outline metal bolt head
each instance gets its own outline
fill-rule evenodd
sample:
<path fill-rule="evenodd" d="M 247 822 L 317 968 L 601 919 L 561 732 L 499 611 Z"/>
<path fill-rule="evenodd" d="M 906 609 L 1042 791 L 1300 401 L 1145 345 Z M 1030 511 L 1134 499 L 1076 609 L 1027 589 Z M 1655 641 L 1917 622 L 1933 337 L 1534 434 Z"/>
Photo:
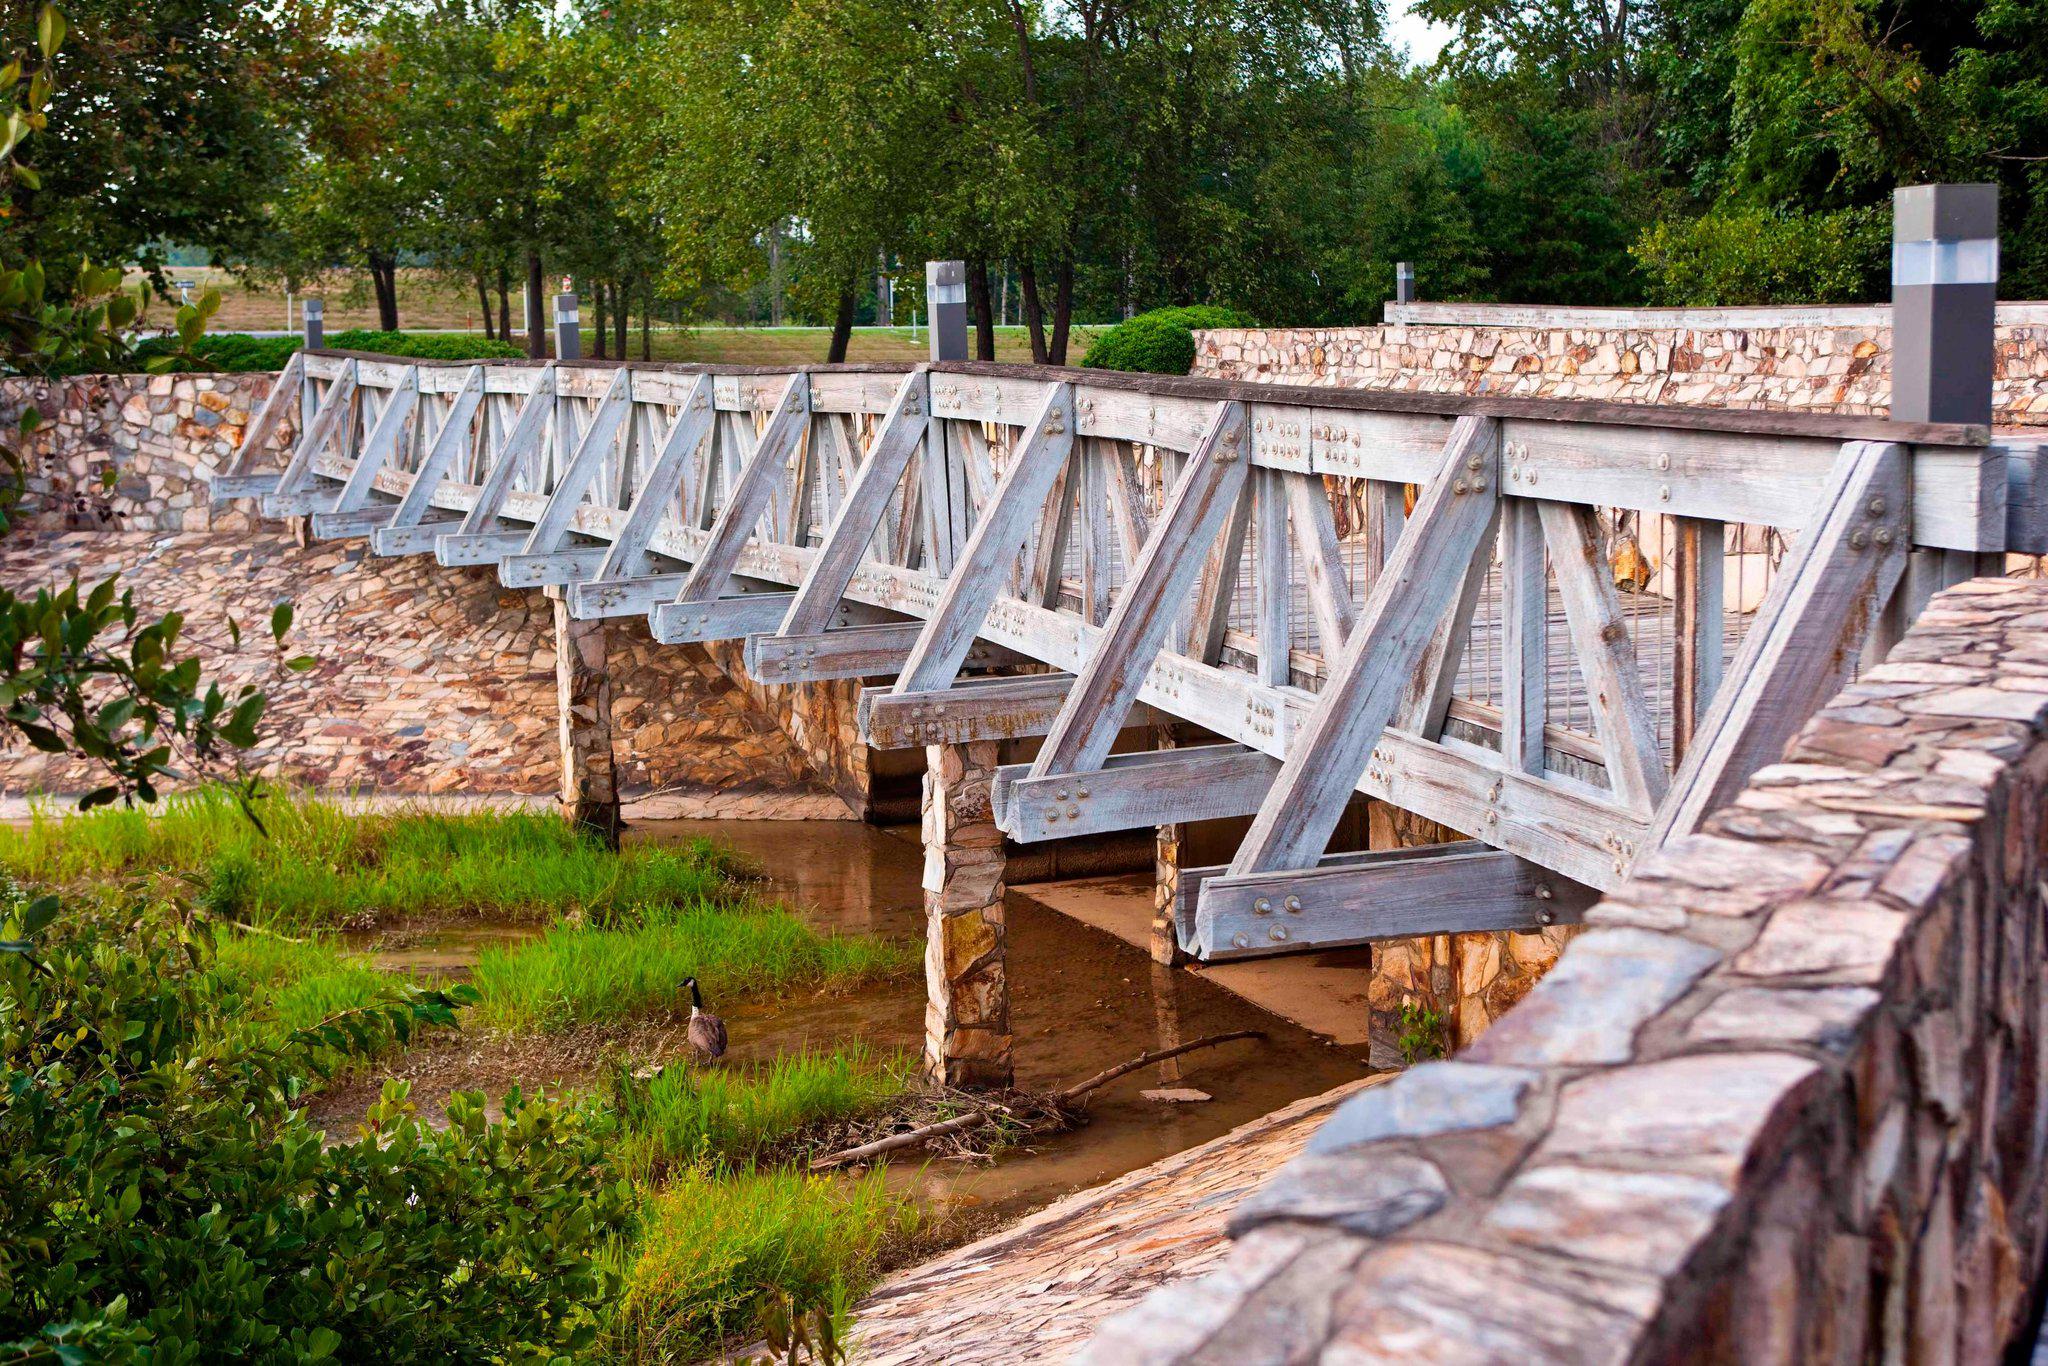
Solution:
<path fill-rule="evenodd" d="M 1867 505 L 1869 513 L 1874 517 L 1880 517 L 1884 515 L 1887 509 L 1887 502 L 1883 496 L 1879 495 L 1871 498 Z"/>
<path fill-rule="evenodd" d="M 1873 534 L 1873 538 L 1876 544 L 1881 547 L 1887 547 L 1892 544 L 1894 537 L 1892 530 L 1888 527 L 1880 527 Z"/>
<path fill-rule="evenodd" d="M 1865 549 L 1869 543 L 1869 537 L 1867 532 L 1859 527 L 1852 531 L 1848 539 L 1852 548 L 1859 551 Z"/>
<path fill-rule="evenodd" d="M 1454 495 L 1462 495 L 1466 490 L 1466 484 L 1464 479 L 1459 478 L 1454 480 L 1452 490 Z"/>
<path fill-rule="evenodd" d="M 1300 914 L 1302 910 L 1302 904 L 1298 896 L 1289 895 L 1285 900 L 1283 904 L 1286 911 L 1291 914 Z"/>
<path fill-rule="evenodd" d="M 1659 485 L 1659 500 L 1669 502 L 1671 495 L 1671 491 L 1669 485 Z"/>
<path fill-rule="evenodd" d="M 1475 454 L 1469 457 L 1467 461 L 1467 468 L 1475 473 L 1480 471 L 1483 466 L 1483 462 L 1480 456 Z"/>
<path fill-rule="evenodd" d="M 1254 900 L 1253 909 L 1255 914 L 1261 916 L 1269 916 L 1272 912 L 1272 905 L 1268 898 L 1261 897 Z"/>
<path fill-rule="evenodd" d="M 1241 949 L 1249 948 L 1250 938 L 1244 933 L 1240 932 L 1232 936 L 1232 942 L 1235 947 Z"/>
<path fill-rule="evenodd" d="M 1285 942 L 1289 936 L 1285 926 L 1276 924 L 1269 931 L 1270 938 L 1277 942 Z"/>

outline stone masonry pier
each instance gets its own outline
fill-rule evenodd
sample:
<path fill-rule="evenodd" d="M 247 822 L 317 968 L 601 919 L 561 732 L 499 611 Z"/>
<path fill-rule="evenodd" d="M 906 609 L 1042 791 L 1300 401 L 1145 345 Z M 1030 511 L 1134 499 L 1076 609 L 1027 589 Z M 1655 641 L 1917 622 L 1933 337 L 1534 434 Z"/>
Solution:
<path fill-rule="evenodd" d="M 2026 1321 L 2048 1224 L 2042 1172 L 2048 1121 L 2043 877 L 2048 874 L 2048 584 L 1988 579 L 1942 593 L 1886 661 L 1844 690 L 1699 833 L 1673 842 L 1587 914 L 1588 928 L 1532 993 L 1454 1060 L 1420 1066 L 1343 1104 L 1282 1173 L 1231 1215 L 1234 1251 L 1209 1274 L 1178 1279 L 1108 1325 L 1078 1359 L 1096 1363 L 1343 1361 L 1994 1361 Z"/>

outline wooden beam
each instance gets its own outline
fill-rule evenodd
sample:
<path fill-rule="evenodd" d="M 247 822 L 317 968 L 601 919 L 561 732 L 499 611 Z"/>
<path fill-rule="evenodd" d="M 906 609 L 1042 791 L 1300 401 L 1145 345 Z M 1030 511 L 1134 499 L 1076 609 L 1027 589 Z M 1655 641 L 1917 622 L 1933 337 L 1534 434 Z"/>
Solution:
<path fill-rule="evenodd" d="M 250 468 L 266 450 L 298 396 L 304 381 L 304 356 L 294 350 L 262 404 L 242 430 L 242 438 L 227 468 L 210 481 L 210 492 L 214 503 L 273 491 L 281 473 L 255 473 Z M 270 480 L 269 486 L 259 486 L 257 481 Z"/>
<path fill-rule="evenodd" d="M 1245 816 L 1257 811 L 1281 765 L 1278 760 L 1240 744 L 1219 744 L 1108 756 L 1099 770 L 1034 778 L 1027 764 L 1000 767 L 995 780 L 994 804 L 997 825 L 1016 840 L 1031 842 L 1190 821 Z"/>
<path fill-rule="evenodd" d="M 1543 533 L 1537 508 L 1525 497 L 1504 500 L 1500 551 L 1503 676 L 1501 717 L 1502 753 L 1505 764 L 1516 771 L 1541 776 L 1545 770 L 1545 730 L 1548 700 L 1548 581 Z"/>
<path fill-rule="evenodd" d="M 260 511 L 267 516 L 297 515 L 311 508 L 300 508 L 314 462 L 353 419 L 353 404 L 358 385 L 356 368 L 352 362 L 329 386 L 317 412 L 308 425 L 274 491 L 263 498 Z"/>
<path fill-rule="evenodd" d="M 810 572 L 797 592 L 780 633 L 806 636 L 825 629 L 887 514 L 890 501 L 921 441 L 927 440 L 930 426 L 927 380 L 922 370 L 906 375 L 876 436 L 871 452 L 845 493 Z"/>
<path fill-rule="evenodd" d="M 463 518 L 458 534 L 472 536 L 503 531 L 501 511 L 522 467 L 540 452 L 548 430 L 556 393 L 557 371 L 552 361 L 535 378 L 533 388 L 520 407 L 514 425 L 484 476 L 476 499 Z M 440 561 L 444 563 L 492 563 L 496 556 L 486 560 Z M 502 553 L 512 553 L 524 545 L 525 533 L 518 533 L 519 544 Z M 441 541 L 436 542 L 437 558 L 441 555 Z"/>
<path fill-rule="evenodd" d="M 1354 626 L 1355 616 L 1349 581 L 1337 539 L 1332 509 L 1321 476 L 1284 472 L 1279 476 L 1289 507 L 1292 532 L 1300 552 L 1301 570 L 1311 610 L 1317 625 L 1320 653 L 1325 660 L 1335 659 Z"/>
<path fill-rule="evenodd" d="M 1114 566 L 1112 543 L 1114 517 L 1109 502 L 1109 473 L 1100 443 L 1082 442 L 1075 453 L 1075 464 L 1080 477 L 1078 505 L 1081 540 L 1081 612 L 1090 622 L 1105 621 L 1110 607 Z"/>
<path fill-rule="evenodd" d="M 1320 858 L 1354 789 L 1442 615 L 1451 608 L 1475 555 L 1480 554 L 1499 505 L 1499 425 L 1489 418 L 1460 418 L 1444 451 L 1439 473 L 1426 490 L 1304 726 L 1291 740 L 1283 769 L 1230 867 L 1235 876 L 1311 866 Z"/>
<path fill-rule="evenodd" d="M 736 563 L 788 469 L 788 463 L 807 427 L 809 410 L 807 375 L 799 371 L 791 376 L 768 423 L 727 494 L 702 553 L 690 571 L 676 601 L 680 603 L 705 603 L 717 598 L 730 581 Z"/>
<path fill-rule="evenodd" d="M 1793 544 L 1698 730 L 1651 830 L 1648 848 L 1694 831 L 1707 813 L 1731 800 L 1757 769 L 1779 757 L 1794 733 L 1847 681 L 1864 637 L 1903 573 L 1909 544 L 1913 470 L 1906 447 L 1890 442 L 1852 442 L 1843 447 L 1822 505 Z"/>
<path fill-rule="evenodd" d="M 450 400 L 444 419 L 389 524 L 371 533 L 372 552 L 382 555 L 432 552 L 434 536 L 459 524 L 459 519 L 428 534 L 420 534 L 435 489 L 445 478 L 457 455 L 472 446 L 472 426 L 481 408 L 485 393 L 485 371 L 481 365 L 468 366 L 462 384 Z"/>
<path fill-rule="evenodd" d="M 1034 519 L 1040 514 L 1072 452 L 1074 420 L 1071 385 L 1052 386 L 1002 478 L 991 503 L 974 528 L 902 670 L 896 689 L 903 692 L 925 691 L 949 685 L 965 661 L 979 629 L 1002 588 L 1005 570 L 1021 551 Z"/>
<path fill-rule="evenodd" d="M 310 537 L 316 540 L 331 540 L 367 536 L 388 525 L 400 506 L 394 502 L 384 502 L 347 511 L 314 511 L 311 515 Z"/>
<path fill-rule="evenodd" d="M 377 478 L 398 450 L 400 439 L 417 411 L 419 396 L 417 367 L 410 367 L 399 385 L 394 388 L 379 414 L 349 475 L 327 511 L 337 513 L 354 512 L 367 506 Z"/>
<path fill-rule="evenodd" d="M 1498 523 L 1498 518 L 1482 535 L 1480 549 L 1468 565 L 1450 611 L 1438 625 L 1408 682 L 1392 725 L 1432 740 L 1442 733 L 1453 695 L 1457 676 L 1470 640 L 1472 625 L 1490 568 Z"/>
<path fill-rule="evenodd" d="M 623 578 L 596 578 L 570 584 L 567 591 L 571 616 L 577 619 L 597 619 L 643 615 L 673 600 L 686 576 L 680 572 Z"/>
<path fill-rule="evenodd" d="M 1253 492 L 1256 519 L 1254 576 L 1255 632 L 1258 649 L 1258 676 L 1261 683 L 1276 688 L 1290 683 L 1292 582 L 1285 476 L 1269 470 L 1257 472 Z"/>
<path fill-rule="evenodd" d="M 744 665 L 749 674 L 762 682 L 779 683 L 893 675 L 903 666 L 926 623 L 918 621 L 849 627 L 806 634 L 749 635 L 744 648 Z"/>
<path fill-rule="evenodd" d="M 1325 856 L 1314 868 L 1239 876 L 1218 867 L 1182 871 L 1176 919 L 1183 928 L 1184 947 L 1200 960 L 1213 962 L 1435 934 L 1532 930 L 1579 921 L 1598 895 L 1595 890 L 1528 861 L 1472 840 L 1416 848 Z"/>
<path fill-rule="evenodd" d="M 880 749 L 920 748 L 927 745 L 1024 738 L 1043 735 L 1057 715 L 1076 677 L 1070 673 L 1060 672 L 1019 677 L 965 677 L 948 688 L 906 694 L 883 688 L 864 688 L 858 709 L 863 742 Z M 1129 725 L 1154 725 L 1162 718 L 1153 708 L 1135 707 Z"/>
<path fill-rule="evenodd" d="M 1225 521 L 1223 531 L 1204 562 L 1187 644 L 1187 654 L 1208 664 L 1220 660 L 1243 561 L 1245 543 L 1250 524 L 1253 499 L 1241 490 Z"/>
<path fill-rule="evenodd" d="M 1542 499 L 1537 504 L 1578 667 L 1586 685 L 1589 706 L 1606 759 L 1607 778 L 1618 800 L 1626 807 L 1650 815 L 1669 786 L 1635 650 L 1614 585 L 1594 509 Z"/>
<path fill-rule="evenodd" d="M 564 548 L 573 515 L 611 456 L 620 431 L 631 411 L 630 372 L 622 368 L 616 373 L 596 411 L 575 444 L 574 452 L 558 477 L 539 520 L 535 522 L 522 552 L 523 556 L 542 556 Z"/>
<path fill-rule="evenodd" d="M 1088 772 L 1100 768 L 1203 565 L 1202 552 L 1217 539 L 1236 509 L 1247 479 L 1245 414 L 1242 405 L 1220 404 L 1124 587 L 1103 632 L 1102 643 L 1089 660 L 1032 766 L 1033 777 Z"/>
<path fill-rule="evenodd" d="M 572 584 L 588 578 L 601 566 L 609 548 L 601 543 L 535 554 L 524 551 L 502 557 L 497 562 L 500 583 L 507 587 L 540 587 Z"/>
<path fill-rule="evenodd" d="M 439 535 L 435 541 L 435 559 L 443 567 L 496 565 L 504 557 L 519 553 L 527 542 L 527 532 L 519 530 L 502 530 L 479 532 L 458 531 Z"/>
<path fill-rule="evenodd" d="M 1674 758 L 1681 760 L 1691 746 L 1695 731 L 1718 687 L 1725 667 L 1725 523 L 1695 518 L 1673 518 L 1671 575 L 1674 609 L 1672 721 Z"/>
<path fill-rule="evenodd" d="M 656 642 L 669 644 L 741 639 L 773 630 L 788 609 L 794 595 L 787 592 L 766 592 L 725 597 L 711 601 L 673 601 L 657 604 L 650 613 L 650 630 Z"/>

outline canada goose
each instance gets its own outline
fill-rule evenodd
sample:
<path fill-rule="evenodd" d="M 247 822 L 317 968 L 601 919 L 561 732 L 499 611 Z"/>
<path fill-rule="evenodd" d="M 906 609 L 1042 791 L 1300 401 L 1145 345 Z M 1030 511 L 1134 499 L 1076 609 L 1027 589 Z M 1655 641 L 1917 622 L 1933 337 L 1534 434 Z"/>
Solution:
<path fill-rule="evenodd" d="M 683 985 L 689 989 L 692 1003 L 687 1032 L 688 1041 L 694 1050 L 708 1059 L 715 1059 L 723 1055 L 727 1048 L 727 1031 L 722 1019 L 704 1010 L 698 980 L 692 976 L 684 979 Z"/>

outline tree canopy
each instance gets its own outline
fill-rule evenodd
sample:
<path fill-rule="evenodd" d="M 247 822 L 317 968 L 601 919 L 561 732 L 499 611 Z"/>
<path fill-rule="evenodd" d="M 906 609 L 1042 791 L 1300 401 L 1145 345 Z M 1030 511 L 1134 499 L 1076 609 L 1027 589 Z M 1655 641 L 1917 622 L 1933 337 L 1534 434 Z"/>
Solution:
<path fill-rule="evenodd" d="M 402 263 L 439 270 L 473 288 L 494 331 L 513 328 L 512 298 L 524 283 L 570 276 L 622 354 L 630 314 L 837 323 L 836 355 L 850 326 L 879 316 L 879 279 L 893 277 L 898 319 L 919 304 L 924 259 L 963 257 L 985 350 L 999 313 L 1027 323 L 1037 355 L 1063 360 L 1072 323 L 1112 321 L 1159 305 L 1222 304 L 1280 324 L 1370 321 L 1408 259 L 1425 297 L 1614 303 L 1883 298 L 1890 190 L 1925 180 L 1996 180 L 2003 188 L 2006 294 L 2048 293 L 2048 0 L 1416 0 L 1454 36 L 1433 66 L 1415 69 L 1387 45 L 1384 0 L 578 0 L 414 0 L 394 6 L 241 7 L 214 0 L 93 0 L 77 8 L 58 97 L 66 130 L 43 157 L 47 178 L 0 233 L 33 236 L 45 256 L 156 261 L 169 244 L 197 245 L 300 284 L 340 265 L 369 275 L 387 328 L 400 326 L 393 275 Z"/>

